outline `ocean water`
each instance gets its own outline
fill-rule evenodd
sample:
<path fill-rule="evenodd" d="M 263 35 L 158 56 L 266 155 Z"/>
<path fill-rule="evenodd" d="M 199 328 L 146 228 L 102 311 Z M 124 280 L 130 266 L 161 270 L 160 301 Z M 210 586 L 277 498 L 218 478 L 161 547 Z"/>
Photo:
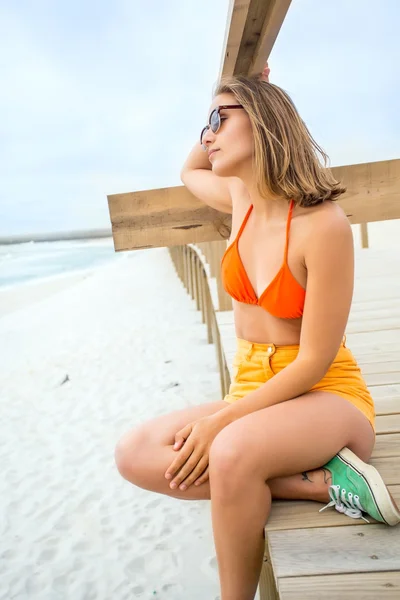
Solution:
<path fill-rule="evenodd" d="M 41 279 L 92 269 L 113 261 L 124 259 L 132 253 L 115 253 L 111 237 L 102 239 L 50 242 L 33 242 L 11 245 L 0 245 L 0 289 L 6 287 Z"/>

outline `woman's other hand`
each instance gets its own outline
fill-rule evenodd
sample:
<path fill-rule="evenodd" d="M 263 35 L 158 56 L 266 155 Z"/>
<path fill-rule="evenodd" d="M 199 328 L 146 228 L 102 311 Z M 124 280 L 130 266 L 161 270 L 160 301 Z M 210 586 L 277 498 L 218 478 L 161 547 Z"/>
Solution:
<path fill-rule="evenodd" d="M 270 69 L 268 66 L 268 61 L 267 61 L 261 74 L 260 79 L 263 81 L 269 82 L 269 79 Z"/>

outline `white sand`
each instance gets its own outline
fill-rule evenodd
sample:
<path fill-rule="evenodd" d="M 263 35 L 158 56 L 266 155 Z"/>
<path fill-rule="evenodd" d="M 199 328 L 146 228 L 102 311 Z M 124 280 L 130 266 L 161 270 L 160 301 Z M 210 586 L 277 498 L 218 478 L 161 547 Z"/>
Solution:
<path fill-rule="evenodd" d="M 50 287 L 24 307 L 21 297 L 30 302 L 23 285 L 13 296 L 21 300 L 10 313 L 10 290 L 0 322 L 0 372 L 1 408 L 0 455 L 2 474 L 0 481 L 0 599 L 81 600 L 131 600 L 135 598 L 171 600 L 214 600 L 219 594 L 209 503 L 180 501 L 135 488 L 121 478 L 113 462 L 114 447 L 121 434 L 135 424 L 173 410 L 221 398 L 214 346 L 207 344 L 205 326 L 175 274 L 166 249 L 133 252 L 129 260 L 109 265 L 49 296 Z M 70 380 L 62 385 L 67 374 Z"/>

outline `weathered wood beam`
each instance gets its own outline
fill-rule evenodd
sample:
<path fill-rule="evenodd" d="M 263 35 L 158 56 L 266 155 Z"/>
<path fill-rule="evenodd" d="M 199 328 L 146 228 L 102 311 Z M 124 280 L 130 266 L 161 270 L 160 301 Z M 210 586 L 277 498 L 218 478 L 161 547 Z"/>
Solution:
<path fill-rule="evenodd" d="M 231 0 L 229 7 L 219 78 L 224 75 L 236 75 L 241 74 L 246 75 L 261 72 L 265 63 L 269 56 L 292 0 Z"/>
<path fill-rule="evenodd" d="M 400 218 L 400 159 L 389 160 L 336 167 L 332 168 L 333 175 L 347 187 L 347 192 L 341 198 L 339 203 L 345 211 L 351 223 L 355 224 L 394 219 Z"/>
<path fill-rule="evenodd" d="M 231 223 L 231 215 L 213 210 L 195 197 L 183 186 L 177 186 L 108 196 L 109 209 L 115 248 L 116 251 L 162 246 L 170 246 L 229 238 Z"/>
<path fill-rule="evenodd" d="M 168 246 L 227 239 L 230 233 L 231 216 L 212 209 L 196 198 L 183 186 L 113 195 L 108 196 L 109 207 L 115 250 L 120 251 L 151 247 Z M 353 224 L 400 218 L 400 159 L 336 167 L 332 169 L 334 176 L 346 185 L 347 191 L 339 202 Z"/>

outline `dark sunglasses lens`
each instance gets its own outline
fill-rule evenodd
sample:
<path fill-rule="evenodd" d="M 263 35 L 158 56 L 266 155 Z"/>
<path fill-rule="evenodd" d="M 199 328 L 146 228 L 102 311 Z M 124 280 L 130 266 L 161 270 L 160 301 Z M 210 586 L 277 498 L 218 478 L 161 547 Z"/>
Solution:
<path fill-rule="evenodd" d="M 202 131 L 201 133 L 200 140 L 201 145 L 203 142 L 203 138 L 205 134 L 208 129 L 208 126 L 205 126 Z"/>
<path fill-rule="evenodd" d="M 220 126 L 220 120 L 219 113 L 217 109 L 214 109 L 211 114 L 210 116 L 210 120 L 211 130 L 215 133 L 217 132 Z"/>

